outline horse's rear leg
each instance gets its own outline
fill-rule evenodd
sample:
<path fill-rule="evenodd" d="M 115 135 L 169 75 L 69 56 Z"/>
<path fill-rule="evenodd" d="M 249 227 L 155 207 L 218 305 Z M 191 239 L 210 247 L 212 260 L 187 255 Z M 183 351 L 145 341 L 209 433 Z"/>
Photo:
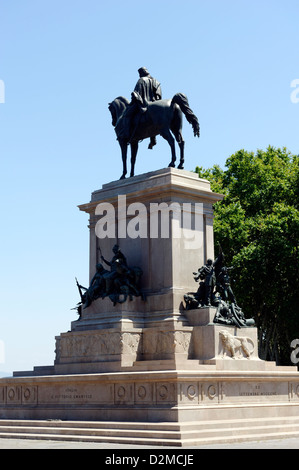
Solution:
<path fill-rule="evenodd" d="M 169 129 L 166 129 L 159 133 L 169 144 L 171 148 L 171 151 L 172 159 L 169 165 L 169 167 L 175 167 L 176 156 L 175 147 L 175 141 Z"/>
<path fill-rule="evenodd" d="M 185 143 L 182 137 L 181 140 L 178 144 L 180 148 L 180 164 L 178 165 L 178 169 L 183 169 L 184 167 L 184 151 Z"/>
<path fill-rule="evenodd" d="M 175 133 L 173 130 L 175 137 L 175 138 L 178 143 L 180 150 L 180 162 L 178 166 L 178 169 L 183 169 L 184 167 L 184 148 L 185 144 L 184 140 L 182 136 L 181 130 L 177 130 Z"/>
<path fill-rule="evenodd" d="M 138 142 L 134 142 L 132 143 L 131 144 L 131 170 L 130 177 L 134 176 L 134 172 L 136 159 L 138 148 Z"/>
<path fill-rule="evenodd" d="M 179 144 L 180 150 L 180 163 L 177 168 L 180 169 L 184 169 L 184 148 L 185 142 L 183 141 Z"/>

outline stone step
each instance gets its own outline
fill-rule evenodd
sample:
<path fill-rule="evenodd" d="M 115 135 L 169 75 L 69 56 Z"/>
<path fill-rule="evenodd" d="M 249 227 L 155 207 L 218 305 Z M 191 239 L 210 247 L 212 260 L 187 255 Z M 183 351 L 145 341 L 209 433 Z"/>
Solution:
<path fill-rule="evenodd" d="M 130 444 L 135 445 L 182 447 L 197 446 L 215 444 L 221 444 L 237 442 L 282 439 L 299 437 L 299 430 L 295 431 L 294 430 L 290 431 L 283 430 L 274 432 L 251 433 L 231 436 L 225 435 L 184 438 L 182 439 L 156 439 L 155 437 L 143 438 L 139 438 L 135 436 L 122 437 L 106 436 L 93 436 L 65 434 L 54 434 L 45 433 L 41 434 L 27 433 L 21 432 L 23 433 L 0 432 L 0 438 L 41 440 L 62 441 L 67 441 L 109 443 L 114 443 L 128 445 Z"/>
<path fill-rule="evenodd" d="M 212 428 L 208 429 L 177 431 L 172 432 L 170 431 L 126 429 L 91 428 L 69 428 L 65 427 L 57 428 L 44 427 L 16 426 L 12 427 L 8 426 L 1 426 L 0 433 L 25 434 L 44 434 L 51 435 L 55 434 L 81 436 L 122 438 L 126 438 L 130 437 L 139 438 L 170 440 L 181 438 L 185 440 L 214 437 L 224 437 L 258 434 L 265 432 L 269 433 L 278 432 L 299 432 L 299 423 L 295 424 L 276 424 L 269 426 L 262 425 L 258 426 L 250 426 L 222 428 Z"/>
<path fill-rule="evenodd" d="M 0 419 L 0 431 L 4 426 L 15 427 L 33 427 L 37 428 L 42 427 L 53 428 L 74 428 L 99 429 L 97 428 L 106 429 L 125 429 L 129 430 L 136 429 L 142 430 L 146 429 L 150 430 L 173 431 L 180 431 L 181 425 L 177 423 L 167 422 L 152 423 L 150 422 L 129 422 L 107 421 L 72 421 L 53 419 L 44 420 Z M 194 423 L 190 423 L 191 426 Z"/>
<path fill-rule="evenodd" d="M 269 432 L 256 433 L 252 434 L 251 433 L 232 436 L 210 436 L 202 438 L 194 439 L 184 439 L 182 442 L 182 447 L 187 447 L 208 445 L 219 444 L 227 444 L 231 443 L 251 441 L 252 442 L 258 441 L 273 440 L 285 439 L 290 438 L 299 438 L 299 430 L 295 431 L 289 431 L 283 430 L 274 432 L 273 430 Z"/>
<path fill-rule="evenodd" d="M 20 427 L 16 426 L 12 427 L 0 426 L 0 433 L 14 433 L 18 434 L 22 433 L 29 434 L 49 434 L 47 435 L 60 434 L 65 436 L 72 435 L 79 437 L 83 435 L 84 436 L 100 437 L 125 438 L 134 435 L 134 438 L 145 438 L 149 439 L 154 435 L 154 439 L 167 439 L 171 440 L 181 437 L 179 431 L 172 432 L 170 431 L 161 431 L 157 430 L 153 432 L 152 430 L 138 430 L 120 429 L 96 428 L 91 429 L 89 428 L 71 428 L 63 427 L 59 428 L 41 427 L 36 427 L 24 426 Z M 194 436 L 191 433 L 196 431 L 190 431 L 190 438 Z"/>
<path fill-rule="evenodd" d="M 187 423 L 180 425 L 173 423 L 144 423 L 100 422 L 58 421 L 32 420 L 0 420 L 0 438 L 39 439 L 96 442 L 103 442 L 144 445 L 175 446 L 181 446 L 204 445 L 216 443 L 225 443 L 250 440 L 271 439 L 276 439 L 299 436 L 299 418 L 293 417 L 262 419 L 259 425 L 256 419 L 212 421 L 207 422 Z"/>
<path fill-rule="evenodd" d="M 2 433 L 0 430 L 0 438 L 25 439 L 38 440 L 67 441 L 109 443 L 123 444 L 127 445 L 130 444 L 139 445 L 168 446 L 181 447 L 181 439 L 161 439 L 156 440 L 155 438 L 139 438 L 134 436 L 130 437 L 97 436 L 76 435 L 54 434 L 56 433 L 50 434 L 16 433 Z"/>
<path fill-rule="evenodd" d="M 184 361 L 174 360 L 146 360 L 138 361 L 134 362 L 133 366 L 127 369 L 128 371 L 132 370 L 133 371 L 146 371 L 169 370 L 179 370 L 180 368 L 183 370 L 215 370 L 215 364 L 204 364 L 199 360 L 195 360 L 189 359 Z"/>
<path fill-rule="evenodd" d="M 259 426 L 258 421 L 262 422 L 263 426 L 299 424 L 299 416 L 284 416 L 280 417 L 273 417 L 263 418 L 259 420 L 257 418 L 212 420 L 204 421 L 196 421 L 184 422 L 180 424 L 175 422 L 136 422 L 102 421 L 72 421 L 55 419 L 39 420 L 13 419 L 0 419 L 0 430 L 4 427 L 32 427 L 36 428 L 41 427 L 67 428 L 102 429 L 115 429 L 163 431 L 185 431 L 196 430 L 196 431 L 218 428 L 223 429 L 249 427 L 254 425 Z"/>

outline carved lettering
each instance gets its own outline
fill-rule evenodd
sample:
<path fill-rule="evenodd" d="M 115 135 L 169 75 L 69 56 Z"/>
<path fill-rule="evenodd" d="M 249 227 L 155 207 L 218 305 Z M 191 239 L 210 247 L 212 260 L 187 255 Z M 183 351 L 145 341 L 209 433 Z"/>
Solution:
<path fill-rule="evenodd" d="M 69 399 L 73 400 L 78 399 L 90 399 L 94 396 L 91 394 L 71 394 L 63 393 L 61 394 L 53 394 L 51 395 L 51 399 L 57 400 L 58 399 Z"/>
<path fill-rule="evenodd" d="M 239 396 L 273 396 L 278 395 L 276 391 L 268 391 L 270 392 L 264 391 L 266 392 L 259 391 L 256 391 L 252 392 L 241 392 L 240 391 Z"/>

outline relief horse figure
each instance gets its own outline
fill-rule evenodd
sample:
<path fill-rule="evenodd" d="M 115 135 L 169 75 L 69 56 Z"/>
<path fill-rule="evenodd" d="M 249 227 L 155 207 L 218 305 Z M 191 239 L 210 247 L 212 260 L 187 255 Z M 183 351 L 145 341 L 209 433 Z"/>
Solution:
<path fill-rule="evenodd" d="M 171 150 L 171 161 L 168 167 L 175 167 L 176 158 L 175 139 L 180 147 L 180 162 L 177 168 L 184 169 L 184 142 L 182 134 L 183 113 L 187 120 L 193 127 L 194 136 L 200 137 L 200 126 L 197 118 L 189 106 L 187 97 L 183 93 L 178 93 L 170 100 L 160 100 L 148 103 L 146 109 L 140 107 L 140 111 L 134 116 L 133 125 L 134 130 L 130 138 L 124 135 L 123 129 L 124 125 L 123 119 L 125 112 L 131 105 L 129 101 L 123 97 L 117 97 L 113 102 L 109 103 L 109 108 L 112 118 L 112 124 L 114 127 L 121 150 L 123 165 L 123 172 L 120 179 L 125 178 L 127 173 L 127 149 L 129 144 L 131 147 L 131 168 L 130 177 L 134 176 L 134 171 L 139 142 L 147 138 L 151 138 L 160 135 L 169 143 Z"/>

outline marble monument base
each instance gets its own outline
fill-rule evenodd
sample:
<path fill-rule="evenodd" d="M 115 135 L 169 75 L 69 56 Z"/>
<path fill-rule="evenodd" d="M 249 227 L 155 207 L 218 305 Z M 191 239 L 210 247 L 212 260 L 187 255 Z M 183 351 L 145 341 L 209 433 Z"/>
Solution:
<path fill-rule="evenodd" d="M 19 372 L 12 378 L 0 379 L 0 420 L 60 420 L 55 432 L 61 432 L 78 421 L 85 436 L 76 431 L 78 438 L 143 444 L 185 446 L 253 439 L 263 439 L 282 435 L 287 429 L 295 436 L 299 419 L 299 380 L 297 367 L 278 367 L 273 363 L 260 360 L 257 353 L 257 328 L 238 328 L 211 323 L 217 309 L 209 308 L 185 312 L 189 326 L 174 323 L 163 328 L 135 328 L 131 327 L 73 331 L 61 334 L 57 339 L 57 356 L 54 366 L 29 372 Z M 225 331 L 234 345 L 234 350 L 222 340 Z M 86 437 L 86 431 L 95 433 L 96 421 L 98 426 L 97 438 Z M 124 428 L 128 429 L 119 439 L 119 430 Z M 109 421 L 111 425 L 108 438 L 106 429 Z M 141 431 L 145 437 L 141 440 Z"/>
<path fill-rule="evenodd" d="M 223 197 L 211 191 L 209 182 L 198 178 L 194 173 L 169 168 L 107 184 L 93 194 L 90 202 L 79 207 L 89 215 L 90 245 L 90 281 L 94 275 L 96 264 L 101 261 L 100 252 L 108 260 L 113 246 L 118 243 L 130 266 L 138 266 L 143 270 L 142 288 L 146 301 L 139 297 L 114 305 L 108 298 L 98 299 L 82 311 L 81 317 L 71 323 L 71 330 L 56 337 L 56 357 L 53 365 L 35 368 L 31 371 L 16 371 L 13 378 L 0 378 L 0 435 L 7 436 L 13 425 L 30 433 L 35 425 L 47 437 L 60 434 L 64 438 L 140 444 L 185 446 L 250 439 L 274 438 L 299 433 L 299 375 L 296 367 L 281 367 L 258 358 L 257 328 L 241 328 L 213 323 L 216 308 L 184 309 L 184 295 L 197 289 L 192 273 L 214 256 L 213 231 L 213 204 Z M 169 219 L 170 236 L 144 237 L 133 239 L 125 234 L 125 222 L 130 229 L 147 225 L 147 233 L 156 228 L 154 220 L 164 221 L 167 214 Z M 95 235 L 104 207 L 117 216 L 114 238 L 100 239 Z M 170 211 L 156 220 L 151 217 L 158 203 L 170 208 L 184 208 L 184 215 L 190 217 L 190 228 L 181 227 L 177 213 Z M 146 217 L 137 223 L 133 205 L 140 201 Z M 8 425 L 3 434 L 1 428 Z"/>
<path fill-rule="evenodd" d="M 178 362 L 176 370 L 168 370 L 165 360 L 163 370 L 150 370 L 153 364 L 149 364 L 149 370 L 120 372 L 23 377 L 1 379 L 0 394 L 0 437 L 3 425 L 9 426 L 4 438 L 17 426 L 18 438 L 25 432 L 27 439 L 33 431 L 36 438 L 106 442 L 161 446 L 191 446 L 213 443 L 234 442 L 248 440 L 274 439 L 299 435 L 299 389 L 298 372 L 294 370 L 277 368 L 273 364 L 262 371 L 219 370 L 210 365 L 196 367 Z M 16 433 L 9 436 L 16 437 Z"/>

